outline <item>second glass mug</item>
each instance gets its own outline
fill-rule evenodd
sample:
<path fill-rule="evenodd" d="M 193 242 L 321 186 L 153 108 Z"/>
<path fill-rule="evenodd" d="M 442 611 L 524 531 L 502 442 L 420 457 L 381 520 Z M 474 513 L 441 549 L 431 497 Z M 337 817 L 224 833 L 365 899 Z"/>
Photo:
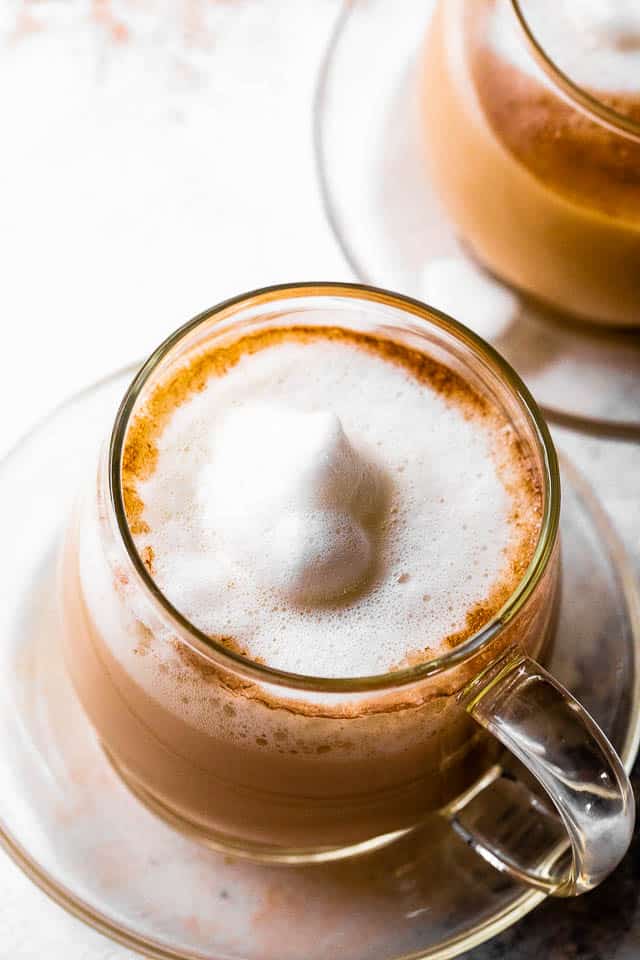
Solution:
<path fill-rule="evenodd" d="M 606 61 L 594 60 L 599 46 L 586 28 L 594 10 L 581 10 L 578 4 L 541 4 L 525 0 L 437 0 L 421 62 L 421 111 L 424 123 L 426 160 L 435 189 L 467 250 L 487 269 L 508 284 L 566 316 L 619 328 L 639 326 L 640 272 L 640 95 L 634 45 L 638 36 L 612 37 L 621 75 L 614 72 L 608 92 L 595 89 L 607 79 Z M 597 11 L 613 32 L 624 23 L 624 14 L 616 19 L 615 5 L 601 4 Z M 563 68 L 568 55 L 571 77 Z"/>
<path fill-rule="evenodd" d="M 565 896 L 591 889 L 616 866 L 630 843 L 634 818 L 633 794 L 619 758 L 591 717 L 535 660 L 553 638 L 560 572 L 559 525 L 560 485 L 556 456 L 546 425 L 522 382 L 497 353 L 463 326 L 417 301 L 355 284 L 300 284 L 268 288 L 229 300 L 196 317 L 167 339 L 140 369 L 124 397 L 94 480 L 82 493 L 67 532 L 61 558 L 61 606 L 65 657 L 75 688 L 111 762 L 133 792 L 162 817 L 217 849 L 267 862 L 294 863 L 339 859 L 388 843 L 436 810 L 451 810 L 495 762 L 501 743 L 523 762 L 549 795 L 565 826 L 572 853 L 571 868 L 559 870 L 557 857 L 534 869 L 520 861 L 518 850 L 476 848 L 506 871 L 537 888 Z M 530 449 L 543 493 L 543 520 L 537 547 L 523 579 L 498 614 L 477 633 L 439 657 L 411 667 L 369 677 L 329 679 L 288 673 L 252 661 L 198 630 L 161 593 L 137 551 L 126 518 L 121 464 L 128 424 L 160 379 L 204 345 L 209 350 L 260 328 L 339 325 L 407 345 L 439 360 L 500 406 L 522 444 Z"/>

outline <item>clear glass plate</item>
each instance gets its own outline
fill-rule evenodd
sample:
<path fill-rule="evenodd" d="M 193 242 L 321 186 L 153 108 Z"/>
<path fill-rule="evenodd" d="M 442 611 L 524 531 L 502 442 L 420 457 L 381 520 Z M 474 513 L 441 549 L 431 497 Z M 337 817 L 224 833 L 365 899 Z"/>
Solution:
<path fill-rule="evenodd" d="M 253 865 L 216 854 L 170 828 L 138 802 L 115 775 L 85 719 L 62 666 L 56 638 L 56 542 L 75 491 L 93 468 L 95 455 L 133 371 L 129 369 L 99 383 L 61 407 L 25 438 L 0 467 L 0 526 L 5 546 L 2 559 L 3 602 L 0 606 L 0 838 L 7 851 L 44 892 L 98 930 L 150 957 L 213 960 L 375 960 L 454 957 L 510 925 L 543 900 L 542 895 L 523 889 L 479 860 L 437 815 L 405 841 L 360 859 L 323 866 L 279 868 Z M 639 729 L 638 656 L 640 642 L 637 589 L 624 553 L 593 494 L 570 465 L 565 462 L 563 515 L 564 585 L 559 631 L 550 668 L 580 697 L 612 739 L 629 769 L 637 752 Z"/>
<path fill-rule="evenodd" d="M 416 65 L 433 7 L 433 0 L 404 0 L 401 17 L 393 0 L 351 0 L 345 3 L 328 45 L 317 88 L 314 120 L 317 169 L 327 216 L 348 263 L 360 280 L 425 300 L 423 273 L 431 259 L 463 254 L 428 180 L 422 156 Z M 540 308 L 526 305 L 508 331 L 493 342 L 519 372 L 550 419 L 567 426 L 624 438 L 640 438 L 640 333 L 614 332 L 554 319 Z"/>

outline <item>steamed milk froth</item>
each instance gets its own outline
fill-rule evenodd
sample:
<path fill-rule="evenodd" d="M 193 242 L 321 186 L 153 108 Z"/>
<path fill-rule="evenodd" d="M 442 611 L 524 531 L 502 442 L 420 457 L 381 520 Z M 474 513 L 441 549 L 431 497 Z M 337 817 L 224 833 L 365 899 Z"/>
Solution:
<path fill-rule="evenodd" d="M 199 523 L 226 556 L 253 573 L 257 588 L 281 595 L 293 604 L 320 603 L 346 596 L 362 583 L 372 564 L 374 552 L 372 541 L 380 518 L 381 471 L 353 448 L 337 415 L 327 410 L 305 411 L 282 405 L 242 405 L 215 419 L 209 441 L 209 461 L 194 474 Z M 192 404 L 207 403 L 216 398 L 200 395 Z"/>
<path fill-rule="evenodd" d="M 420 376 L 417 353 L 385 350 L 384 343 L 364 337 L 289 333 L 252 343 L 222 375 L 213 371 L 200 390 L 188 392 L 155 433 L 154 468 L 134 482 L 138 507 L 132 524 L 140 554 L 148 559 L 153 577 L 172 603 L 205 633 L 231 643 L 249 657 L 289 671 L 320 676 L 354 676 L 384 672 L 409 661 L 432 657 L 481 625 L 504 602 L 526 567 L 539 525 L 539 501 L 532 494 L 527 462 L 514 454 L 512 429 L 463 383 L 432 362 L 438 376 Z M 135 429 L 144 436 L 144 410 Z"/>

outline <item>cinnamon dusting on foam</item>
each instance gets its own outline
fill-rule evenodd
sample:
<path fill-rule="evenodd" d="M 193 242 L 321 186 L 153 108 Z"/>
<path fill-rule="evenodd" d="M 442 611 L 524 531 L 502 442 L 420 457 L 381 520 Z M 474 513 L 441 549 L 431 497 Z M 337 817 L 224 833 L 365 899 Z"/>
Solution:
<path fill-rule="evenodd" d="M 143 518 L 144 504 L 138 493 L 138 483 L 149 478 L 156 468 L 158 455 L 157 440 L 174 411 L 194 394 L 203 391 L 211 377 L 225 375 L 244 357 L 292 339 L 305 344 L 319 339 L 349 343 L 409 370 L 417 380 L 430 386 L 447 400 L 455 401 L 469 417 L 482 415 L 488 408 L 485 399 L 478 394 L 457 374 L 424 354 L 390 341 L 336 327 L 293 327 L 270 329 L 252 334 L 230 344 L 220 344 L 191 356 L 186 364 L 173 373 L 167 380 L 157 385 L 146 400 L 144 411 L 134 417 L 128 429 L 123 453 L 122 480 L 125 508 L 132 534 L 149 533 L 149 528 Z"/>
<path fill-rule="evenodd" d="M 524 575 L 536 546 L 541 522 L 542 500 L 540 481 L 532 461 L 499 411 L 458 374 L 419 351 L 375 336 L 334 327 L 311 327 L 297 326 L 259 331 L 232 343 L 216 344 L 189 356 L 185 363 L 152 389 L 143 409 L 132 420 L 126 437 L 122 471 L 125 506 L 132 534 L 139 539 L 150 533 L 141 486 L 155 474 L 159 457 L 159 439 L 176 409 L 206 388 L 212 377 L 223 377 L 244 358 L 278 345 L 291 342 L 308 345 L 318 341 L 343 343 L 399 367 L 416 381 L 430 388 L 469 421 L 483 425 L 494 442 L 492 452 L 495 468 L 512 506 L 508 522 L 515 535 L 504 549 L 506 564 L 498 580 L 489 586 L 485 597 L 466 611 L 463 627 L 438 640 L 439 653 L 461 643 L 483 626 L 499 611 Z M 205 682 L 223 682 L 234 688 L 241 686 L 244 697 L 263 699 L 256 686 L 227 675 L 178 643 L 175 648 L 186 668 L 196 671 Z M 221 632 L 212 634 L 212 638 L 241 655 L 259 663 L 265 661 L 242 640 Z M 419 649 L 410 649 L 404 659 L 393 666 L 404 667 L 425 661 L 435 655 L 432 645 Z M 153 575 L 154 550 L 147 544 L 141 547 L 142 560 Z M 302 704 L 296 702 L 295 709 L 300 711 Z M 362 704 L 353 710 L 361 712 Z"/>

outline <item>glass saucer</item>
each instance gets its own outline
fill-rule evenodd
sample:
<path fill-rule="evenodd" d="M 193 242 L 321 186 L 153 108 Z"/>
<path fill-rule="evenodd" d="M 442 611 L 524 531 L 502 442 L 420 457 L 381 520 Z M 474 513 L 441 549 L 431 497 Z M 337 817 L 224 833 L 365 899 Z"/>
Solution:
<path fill-rule="evenodd" d="M 466 256 L 429 183 L 422 157 L 416 64 L 433 6 L 433 0 L 404 0 L 401 17 L 395 0 L 349 0 L 343 7 L 330 40 L 317 84 L 314 122 L 317 171 L 327 216 L 348 263 L 360 280 L 429 301 L 424 281 L 425 268 L 433 259 Z M 550 419 L 569 427 L 627 439 L 640 438 L 640 332 L 613 332 L 554 318 L 542 308 L 522 303 L 516 321 L 491 341 L 519 372 Z"/>
<path fill-rule="evenodd" d="M 0 606 L 0 838 L 7 851 L 36 884 L 61 905 L 102 932 L 149 957 L 212 960 L 376 960 L 452 958 L 509 926 L 543 900 L 543 895 L 525 890 L 477 858 L 439 816 L 432 816 L 418 832 L 392 846 L 354 860 L 313 867 L 264 867 L 217 854 L 175 831 L 140 804 L 116 776 L 87 723 L 63 669 L 56 640 L 55 580 L 57 539 L 75 489 L 90 474 L 96 453 L 132 373 L 131 368 L 99 383 L 58 409 L 20 443 L 0 467 L 0 521 L 5 549 L 2 562 L 3 602 Z M 558 637 L 550 667 L 579 696 L 603 726 L 630 768 L 637 750 L 639 730 L 638 656 L 640 642 L 636 585 L 624 553 L 592 493 L 572 467 L 565 462 L 562 525 L 565 579 Z"/>

